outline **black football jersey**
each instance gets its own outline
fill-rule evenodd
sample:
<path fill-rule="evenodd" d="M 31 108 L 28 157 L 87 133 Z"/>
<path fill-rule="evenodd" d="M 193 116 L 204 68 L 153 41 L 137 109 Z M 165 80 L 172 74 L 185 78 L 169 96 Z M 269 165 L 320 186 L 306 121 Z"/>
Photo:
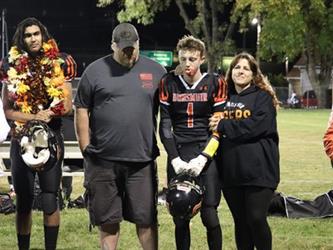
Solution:
<path fill-rule="evenodd" d="M 174 75 L 173 73 L 169 73 L 162 78 L 160 84 L 161 126 L 163 126 L 163 119 L 170 119 L 172 127 L 172 131 L 168 131 L 168 128 L 160 128 L 161 138 L 163 143 L 163 138 L 170 138 L 171 134 L 176 144 L 181 144 L 195 142 L 204 142 L 210 137 L 209 126 L 209 119 L 214 112 L 222 111 L 227 96 L 226 89 L 226 84 L 223 78 L 215 74 L 210 74 L 204 73 L 200 79 L 192 85 L 188 84 L 181 75 Z"/>

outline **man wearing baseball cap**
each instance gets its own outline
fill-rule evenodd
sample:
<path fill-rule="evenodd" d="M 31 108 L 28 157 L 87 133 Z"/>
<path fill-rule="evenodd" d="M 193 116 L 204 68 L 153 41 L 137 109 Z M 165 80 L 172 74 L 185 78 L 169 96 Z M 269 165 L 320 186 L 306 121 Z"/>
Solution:
<path fill-rule="evenodd" d="M 157 189 L 156 166 L 155 160 L 159 153 L 156 141 L 156 119 L 158 107 L 158 87 L 159 81 L 166 71 L 162 66 L 150 59 L 139 55 L 139 36 L 135 27 L 128 23 L 121 23 L 113 29 L 111 47 L 114 53 L 97 60 L 87 67 L 80 81 L 74 103 L 76 107 L 75 118 L 78 141 L 85 160 L 85 179 L 84 184 L 87 190 L 88 198 L 88 206 L 91 224 L 99 227 L 100 233 L 100 243 L 102 249 L 115 249 L 118 241 L 121 221 L 125 220 L 136 224 L 138 237 L 143 249 L 157 249 L 157 225 L 156 194 Z"/>

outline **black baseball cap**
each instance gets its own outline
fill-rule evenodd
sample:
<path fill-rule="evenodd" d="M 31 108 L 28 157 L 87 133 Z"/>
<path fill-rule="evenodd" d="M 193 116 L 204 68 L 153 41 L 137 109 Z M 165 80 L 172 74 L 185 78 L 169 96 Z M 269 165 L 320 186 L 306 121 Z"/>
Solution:
<path fill-rule="evenodd" d="M 138 33 L 136 29 L 132 24 L 128 23 L 121 23 L 115 27 L 112 34 L 112 41 L 116 43 L 120 49 L 123 49 L 127 47 L 134 47 L 134 46 L 136 42 L 139 38 Z"/>

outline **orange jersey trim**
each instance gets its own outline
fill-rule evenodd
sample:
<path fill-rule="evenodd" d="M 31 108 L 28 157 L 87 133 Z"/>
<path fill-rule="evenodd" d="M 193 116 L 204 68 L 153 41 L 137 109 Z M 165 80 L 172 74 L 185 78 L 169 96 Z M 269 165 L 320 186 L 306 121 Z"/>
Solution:
<path fill-rule="evenodd" d="M 160 86 L 159 95 L 160 101 L 166 102 L 168 101 L 169 95 L 167 89 L 165 87 L 165 78 L 163 78 L 162 80 L 161 78 Z"/>
<path fill-rule="evenodd" d="M 223 79 L 225 78 L 219 77 L 218 80 L 218 92 L 216 97 L 215 95 L 214 102 L 217 103 L 225 102 L 227 98 L 227 84 L 225 80 Z"/>

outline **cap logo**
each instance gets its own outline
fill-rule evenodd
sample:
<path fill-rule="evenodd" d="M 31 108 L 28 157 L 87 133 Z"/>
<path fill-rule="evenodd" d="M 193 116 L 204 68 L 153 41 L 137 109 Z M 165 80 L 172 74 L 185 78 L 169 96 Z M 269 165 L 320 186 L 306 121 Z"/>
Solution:
<path fill-rule="evenodd" d="M 131 33 L 128 31 L 123 31 L 120 33 L 120 37 L 123 39 L 130 39 L 131 37 Z"/>

